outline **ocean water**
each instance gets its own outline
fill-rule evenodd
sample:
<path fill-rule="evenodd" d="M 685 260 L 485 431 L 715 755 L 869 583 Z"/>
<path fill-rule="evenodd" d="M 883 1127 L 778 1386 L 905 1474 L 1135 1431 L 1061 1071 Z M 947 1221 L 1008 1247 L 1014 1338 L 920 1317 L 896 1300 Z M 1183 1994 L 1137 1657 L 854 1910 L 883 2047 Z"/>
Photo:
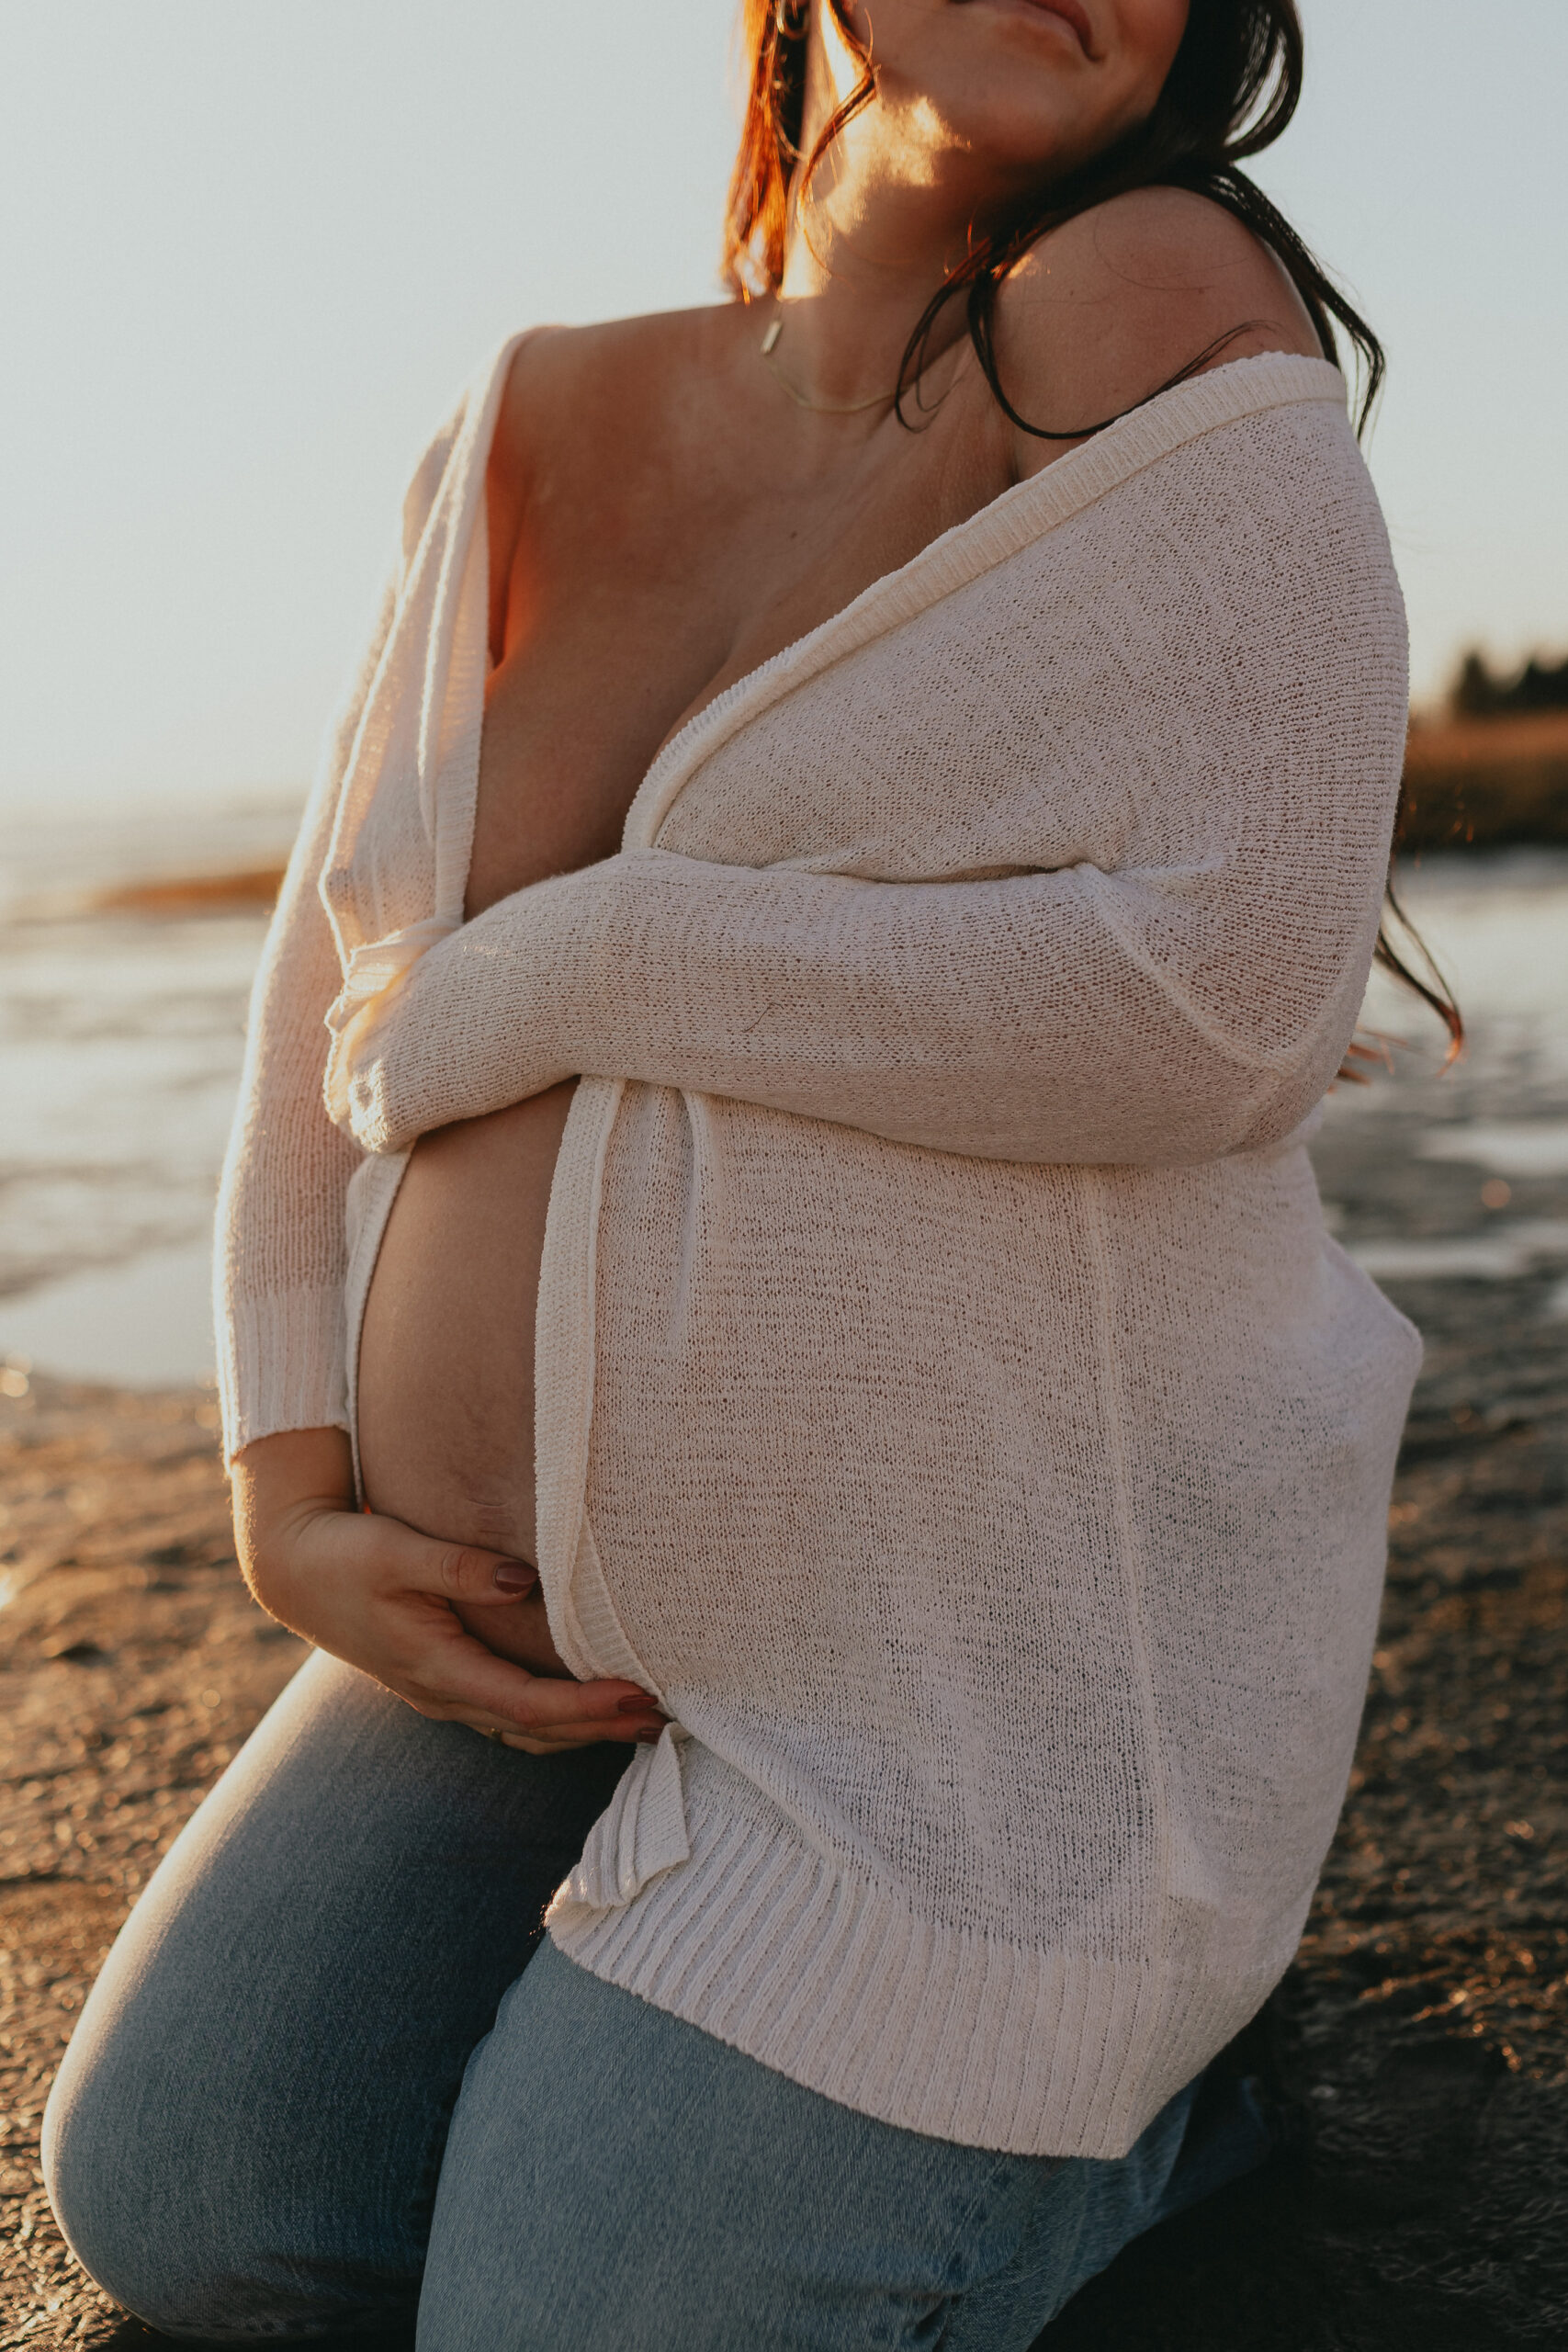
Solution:
<path fill-rule="evenodd" d="M 1363 1017 L 1368 1027 L 1409 1041 L 1391 1048 L 1392 1074 L 1378 1072 L 1371 1086 L 1335 1088 L 1314 1153 L 1331 1225 L 1359 1261 L 1421 1322 L 1426 1284 L 1490 1285 L 1492 1315 L 1568 1316 L 1568 853 L 1543 850 L 1431 858 L 1402 883 L 1403 899 L 1459 998 L 1469 1033 L 1462 1057 L 1444 1069 L 1445 1039 L 1436 1022 L 1382 976 L 1375 974 Z"/>
<path fill-rule="evenodd" d="M 34 1367 L 80 1378 L 152 1385 L 203 1380 L 213 1365 L 208 1268 L 212 1204 L 240 1069 L 247 997 L 266 923 L 263 910 L 244 907 L 180 915 L 94 912 L 93 893 L 130 881 L 243 871 L 283 860 L 298 806 L 282 798 L 103 816 L 43 812 L 8 825 L 0 883 L 0 1374 L 15 1385 Z M 1444 1073 L 1436 1023 L 1380 978 L 1368 994 L 1367 1025 L 1403 1040 L 1370 1087 L 1335 1089 L 1317 1152 L 1331 1224 L 1379 1281 L 1506 1283 L 1529 1273 L 1540 1313 L 1568 1313 L 1568 854 L 1539 852 L 1429 860 L 1405 881 L 1406 902 L 1463 1001 L 1472 1038 L 1463 1061 Z"/>
<path fill-rule="evenodd" d="M 236 1091 L 248 997 L 266 924 L 265 909 L 244 906 L 174 917 L 93 911 L 96 892 L 148 880 L 241 872 L 282 862 L 298 821 L 299 801 L 285 797 L 106 815 L 96 809 L 9 819 L 0 860 L 0 1351 L 15 1379 L 33 1365 L 73 1376 L 152 1386 L 209 1377 L 213 1361 L 209 1273 L 212 1204 Z"/>

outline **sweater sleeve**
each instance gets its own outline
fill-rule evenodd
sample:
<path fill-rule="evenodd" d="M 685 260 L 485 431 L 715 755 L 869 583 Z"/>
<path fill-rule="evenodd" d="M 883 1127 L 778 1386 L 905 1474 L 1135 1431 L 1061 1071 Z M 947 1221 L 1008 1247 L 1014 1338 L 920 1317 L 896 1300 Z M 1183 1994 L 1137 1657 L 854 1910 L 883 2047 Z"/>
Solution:
<path fill-rule="evenodd" d="M 1102 873 L 1091 867 L 972 882 L 901 884 L 725 866 L 649 850 L 533 887 L 491 910 L 424 957 L 361 1053 L 345 1091 L 354 1131 L 368 1149 L 393 1152 L 427 1129 L 497 1109 L 575 1074 L 631 1078 L 846 1124 L 896 1141 L 984 1158 L 1177 1165 L 1280 1139 L 1303 1118 L 1332 1079 L 1354 1024 L 1376 924 L 1378 869 L 1369 858 L 1361 889 L 1303 923 L 1300 892 L 1287 933 L 1314 932 L 1316 989 L 1280 981 L 1289 954 L 1267 893 L 1251 898 L 1237 874 Z M 1213 922 L 1216 895 L 1235 902 L 1235 920 Z"/>
<path fill-rule="evenodd" d="M 259 1437 L 290 1429 L 348 1425 L 344 1334 L 345 1204 L 348 1183 L 364 1158 L 353 1136 L 334 1127 L 322 1109 L 321 1086 L 328 1041 L 323 1014 L 341 985 L 341 958 L 317 885 L 327 860 L 344 774 L 395 606 L 395 581 L 388 586 L 365 659 L 328 738 L 316 784 L 294 846 L 252 995 L 240 1096 L 227 1153 L 218 1204 L 214 1278 L 220 1398 L 226 1457 Z"/>
<path fill-rule="evenodd" d="M 229 1458 L 252 1441 L 288 1429 L 350 1426 L 346 1381 L 347 1196 L 352 1177 L 364 1162 L 363 1148 L 325 1114 L 322 1087 L 330 1040 L 324 1016 L 343 985 L 344 956 L 321 892 L 347 779 L 412 571 L 467 413 L 467 393 L 426 447 L 403 494 L 400 533 L 367 644 L 327 733 L 315 783 L 288 865 L 252 993 L 240 1092 L 220 1190 L 216 1227 L 214 1303 L 225 1452 Z"/>

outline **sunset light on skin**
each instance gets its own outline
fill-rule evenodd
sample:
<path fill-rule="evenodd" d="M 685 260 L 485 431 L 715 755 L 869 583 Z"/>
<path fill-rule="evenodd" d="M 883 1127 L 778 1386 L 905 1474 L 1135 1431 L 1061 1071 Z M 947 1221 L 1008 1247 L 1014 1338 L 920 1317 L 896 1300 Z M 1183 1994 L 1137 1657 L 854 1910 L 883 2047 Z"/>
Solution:
<path fill-rule="evenodd" d="M 517 325 L 708 300 L 735 116 L 723 69 L 732 0 L 700 0 L 658 16 L 621 0 L 601 6 L 589 73 L 570 12 L 479 0 L 432 9 L 370 0 L 238 0 L 218 12 L 184 0 L 44 11 L 3 0 L 6 77 L 0 243 L 10 359 L 4 388 L 6 728 L 0 799 L 7 808 L 299 787 L 375 588 L 389 510 L 412 453 L 483 350 Z M 1459 0 L 1310 0 L 1305 103 L 1258 175 L 1374 322 L 1390 349 L 1391 379 L 1370 451 L 1410 604 L 1416 695 L 1434 697 L 1464 644 L 1482 641 L 1503 662 L 1568 646 L 1568 489 L 1556 456 L 1565 334 L 1560 301 L 1568 176 L 1555 109 L 1568 68 L 1568 17 L 1553 0 L 1512 0 L 1508 40 L 1479 43 Z M 1031 17 L 1031 32 L 1077 44 L 1076 0 L 964 0 Z"/>

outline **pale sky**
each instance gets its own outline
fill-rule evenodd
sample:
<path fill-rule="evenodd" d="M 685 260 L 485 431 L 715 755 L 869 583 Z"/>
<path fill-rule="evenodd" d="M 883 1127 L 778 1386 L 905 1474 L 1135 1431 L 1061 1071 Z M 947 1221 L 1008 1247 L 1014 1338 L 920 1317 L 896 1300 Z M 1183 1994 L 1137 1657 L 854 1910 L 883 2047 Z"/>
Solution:
<path fill-rule="evenodd" d="M 357 647 L 411 459 L 479 359 L 513 327 L 712 300 L 719 216 L 736 128 L 729 70 L 733 0 L 0 0 L 0 799 L 11 807 L 296 786 L 307 777 L 326 709 Z M 1561 456 L 1568 392 L 1567 6 L 1556 0 L 1302 0 L 1310 52 L 1304 107 L 1258 175 L 1360 301 L 1391 350 L 1391 385 L 1371 450 L 1411 610 L 1416 692 L 1431 695 L 1469 640 L 1505 659 L 1568 648 L 1568 473 Z"/>

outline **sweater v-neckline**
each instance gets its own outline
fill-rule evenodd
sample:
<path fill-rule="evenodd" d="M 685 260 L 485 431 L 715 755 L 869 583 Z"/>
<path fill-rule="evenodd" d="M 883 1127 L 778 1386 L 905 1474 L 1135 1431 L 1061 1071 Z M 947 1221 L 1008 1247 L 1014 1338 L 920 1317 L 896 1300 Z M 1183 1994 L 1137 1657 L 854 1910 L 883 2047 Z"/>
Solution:
<path fill-rule="evenodd" d="M 755 718 L 841 658 L 918 616 L 1032 543 L 1189 441 L 1266 409 L 1305 401 L 1346 402 L 1346 380 L 1332 362 L 1292 354 L 1260 354 L 1235 360 L 1160 393 L 932 539 L 903 564 L 874 580 L 845 605 L 732 682 L 680 725 L 649 763 L 630 803 L 622 835 L 623 850 L 651 849 L 678 797 L 709 757 Z M 533 329 L 508 337 L 476 386 L 468 416 L 480 428 L 471 435 L 461 502 L 459 568 L 467 560 L 483 514 L 482 488 L 502 392 L 515 355 Z M 438 846 L 450 846 L 450 871 L 468 873 L 483 693 L 481 670 L 474 732 L 474 776 L 461 809 L 446 795 L 434 813 Z"/>
<path fill-rule="evenodd" d="M 848 654 L 936 605 L 1192 439 L 1266 409 L 1308 401 L 1346 402 L 1348 386 L 1340 370 L 1328 361 L 1289 353 L 1246 356 L 1160 393 L 930 541 L 905 563 L 876 578 L 846 605 L 731 683 L 679 726 L 647 769 L 624 822 L 623 849 L 651 848 L 681 792 L 717 748 L 766 709 Z"/>

